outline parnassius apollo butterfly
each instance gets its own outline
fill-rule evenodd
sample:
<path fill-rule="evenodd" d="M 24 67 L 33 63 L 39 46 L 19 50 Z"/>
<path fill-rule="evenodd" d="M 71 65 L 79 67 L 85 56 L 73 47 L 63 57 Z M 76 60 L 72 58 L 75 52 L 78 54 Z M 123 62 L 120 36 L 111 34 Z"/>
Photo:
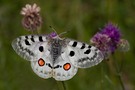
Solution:
<path fill-rule="evenodd" d="M 102 61 L 104 57 L 103 56 L 102 52 L 95 47 L 82 42 L 66 38 L 61 38 L 55 33 L 47 35 L 31 35 L 21 36 L 17 38 L 12 42 L 12 46 L 15 51 L 22 57 L 27 60 L 31 62 L 31 66 L 34 72 L 40 77 L 44 78 L 48 78 L 52 77 L 56 80 L 60 81 L 64 81 L 72 78 L 77 72 L 78 68 L 87 68 L 96 65 Z"/>

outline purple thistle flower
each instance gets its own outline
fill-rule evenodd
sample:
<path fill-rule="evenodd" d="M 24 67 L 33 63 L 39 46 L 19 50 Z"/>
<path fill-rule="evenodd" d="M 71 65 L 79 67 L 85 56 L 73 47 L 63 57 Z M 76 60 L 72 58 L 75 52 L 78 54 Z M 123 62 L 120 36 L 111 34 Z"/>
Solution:
<path fill-rule="evenodd" d="M 95 34 L 91 40 L 91 44 L 92 43 L 102 51 L 109 49 L 108 48 L 107 44 L 110 42 L 110 38 L 106 35 L 104 34 L 98 33 L 96 34 Z"/>
<path fill-rule="evenodd" d="M 102 29 L 101 33 L 106 35 L 111 39 L 108 45 L 110 46 L 110 51 L 113 52 L 117 49 L 117 44 L 119 43 L 121 36 L 121 34 L 119 28 L 115 25 L 111 23 L 109 23 Z"/>
<path fill-rule="evenodd" d="M 92 45 L 93 44 L 102 51 L 105 57 L 105 58 L 109 58 L 107 57 L 116 50 L 121 37 L 121 35 L 118 27 L 115 25 L 111 23 L 107 23 L 109 24 L 106 24 L 104 28 L 99 32 L 92 37 L 90 41 L 91 41 Z"/>
<path fill-rule="evenodd" d="M 105 58 L 108 58 L 109 54 L 111 53 L 109 45 L 108 45 L 111 39 L 106 35 L 105 34 L 97 33 L 91 38 L 90 42 L 93 44 L 94 44 L 94 46 L 98 48 L 100 50 L 101 50 L 104 55 Z"/>

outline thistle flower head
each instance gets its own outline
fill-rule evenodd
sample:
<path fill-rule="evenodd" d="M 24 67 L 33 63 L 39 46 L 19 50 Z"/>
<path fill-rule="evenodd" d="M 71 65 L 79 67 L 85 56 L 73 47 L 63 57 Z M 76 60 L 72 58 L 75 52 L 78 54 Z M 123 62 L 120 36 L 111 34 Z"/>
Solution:
<path fill-rule="evenodd" d="M 21 14 L 25 16 L 25 15 L 28 16 L 26 15 L 31 15 L 33 13 L 39 14 L 40 10 L 40 6 L 39 8 L 35 3 L 33 5 L 27 4 L 26 5 L 26 6 L 22 8 Z"/>
<path fill-rule="evenodd" d="M 24 16 L 22 20 L 22 23 L 23 27 L 29 30 L 33 30 L 31 31 L 36 30 L 41 26 L 42 23 L 42 20 L 40 14 L 39 15 L 40 9 L 40 7 L 39 7 L 35 4 L 32 5 L 26 4 L 26 6 L 22 8 L 21 12 L 22 13 L 20 14 Z"/>
<path fill-rule="evenodd" d="M 106 58 L 117 49 L 118 44 L 120 40 L 121 36 L 119 29 L 117 26 L 111 23 L 110 23 L 106 24 L 106 25 L 101 31 L 96 34 L 91 38 L 90 42 L 93 44 L 102 51 L 105 57 Z"/>
<path fill-rule="evenodd" d="M 107 24 L 106 25 L 102 30 L 101 33 L 104 34 L 105 34 L 110 37 L 112 42 L 116 44 L 120 41 L 121 35 L 119 28 L 115 25 L 110 22 Z"/>
<path fill-rule="evenodd" d="M 110 41 L 107 45 L 111 48 L 108 50 L 111 50 L 109 51 L 113 53 L 117 48 L 117 44 L 119 43 L 121 36 L 121 34 L 119 28 L 115 25 L 109 22 L 107 25 L 106 23 L 106 25 L 102 30 L 100 33 L 107 35 L 110 39 Z"/>
<path fill-rule="evenodd" d="M 91 43 L 92 43 L 98 48 L 102 51 L 103 51 L 106 50 L 104 51 L 108 50 L 108 46 L 107 45 L 110 41 L 110 39 L 107 35 L 99 33 L 95 34 L 91 40 L 90 39 Z"/>
<path fill-rule="evenodd" d="M 108 45 L 111 39 L 109 39 L 111 38 L 107 36 L 107 35 L 99 33 L 95 34 L 91 39 L 90 42 L 96 47 L 100 50 L 101 50 L 104 56 L 104 58 L 106 58 L 107 59 L 110 53 L 111 53 L 110 48 Z"/>

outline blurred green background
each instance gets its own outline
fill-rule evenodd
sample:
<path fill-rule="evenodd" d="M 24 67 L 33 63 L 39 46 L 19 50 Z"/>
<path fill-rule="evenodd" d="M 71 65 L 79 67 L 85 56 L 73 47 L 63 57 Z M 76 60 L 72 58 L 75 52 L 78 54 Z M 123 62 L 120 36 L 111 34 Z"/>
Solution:
<path fill-rule="evenodd" d="M 63 90 L 62 83 L 56 81 L 52 78 L 48 79 L 43 79 L 37 76 L 32 70 L 29 62 L 23 59 L 15 53 L 11 46 L 12 40 L 22 35 L 31 34 L 22 27 L 21 22 L 22 17 L 20 14 L 21 8 L 25 6 L 28 2 L 30 4 L 37 3 L 37 5 L 41 7 L 41 15 L 43 19 L 43 24 L 41 29 L 41 33 L 49 33 L 53 31 L 49 27 L 50 25 L 55 28 L 58 33 L 64 32 L 65 31 L 70 30 L 72 31 L 65 35 L 65 37 L 68 37 L 89 43 L 90 38 L 97 32 L 98 32 L 100 28 L 103 28 L 105 24 L 109 21 L 118 24 L 121 30 L 123 37 L 129 41 L 130 45 L 130 51 L 125 53 L 117 51 L 108 61 L 104 60 L 103 62 L 96 66 L 86 69 L 79 69 L 78 73 L 71 79 L 65 82 L 66 88 L 68 90 L 124 90 L 121 83 L 123 83 L 125 90 L 135 90 L 135 44 L 135 0 L 0 0 L 0 90 Z M 119 74 L 116 70 L 120 68 Z M 122 69 L 120 66 L 122 62 L 123 64 Z M 118 68 L 115 67 L 117 63 Z"/>

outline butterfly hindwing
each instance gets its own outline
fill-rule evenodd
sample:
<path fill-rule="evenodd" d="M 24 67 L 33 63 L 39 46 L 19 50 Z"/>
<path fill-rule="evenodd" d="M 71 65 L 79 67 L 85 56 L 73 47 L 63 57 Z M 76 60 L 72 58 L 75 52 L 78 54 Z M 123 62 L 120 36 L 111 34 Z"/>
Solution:
<path fill-rule="evenodd" d="M 40 52 L 39 47 L 40 46 L 42 46 L 40 44 L 44 43 L 43 47 L 44 45 L 44 48 L 46 46 L 48 42 L 47 41 L 47 37 L 44 35 L 27 35 L 25 36 L 20 36 L 20 37 L 15 39 L 12 43 L 12 46 L 13 48 L 17 53 L 19 55 L 25 59 L 30 61 L 37 60 L 37 58 Z M 46 50 L 45 48 L 43 49 Z"/>
<path fill-rule="evenodd" d="M 60 61 L 58 63 L 57 61 L 54 65 L 54 67 L 58 67 L 59 68 L 54 68 L 53 71 L 53 76 L 56 80 L 61 81 L 67 80 L 72 78 L 77 72 L 78 68 L 76 67 L 70 62 L 68 56 L 67 58 L 67 54 L 66 51 L 61 52 L 63 53 L 57 58 L 59 59 L 55 59 Z"/>
<path fill-rule="evenodd" d="M 103 56 L 102 52 L 95 47 L 93 46 L 87 45 L 89 44 L 84 43 L 69 39 L 66 39 L 67 43 L 68 43 L 67 46 L 68 46 L 67 49 L 67 53 L 69 54 L 67 54 L 71 63 L 75 66 L 81 68 L 86 68 L 96 65 L 102 61 L 104 57 Z"/>
<path fill-rule="evenodd" d="M 50 54 L 50 52 L 49 51 L 45 51 L 47 52 L 42 52 L 44 53 L 40 54 L 40 58 L 39 56 L 38 60 L 34 61 L 31 61 L 31 65 L 32 69 L 39 77 L 47 79 L 48 78 L 52 77 L 52 73 L 53 71 L 51 67 L 52 65 L 52 60 Z"/>
<path fill-rule="evenodd" d="M 53 77 L 55 80 L 60 81 L 64 81 L 72 78 L 77 72 L 78 68 L 77 68 L 73 65 L 71 64 L 73 63 L 70 63 L 69 59 L 66 54 L 65 50 L 63 50 L 60 56 L 54 61 L 53 60 L 50 54 L 50 51 L 46 51 L 48 52 L 48 56 L 47 54 L 46 56 L 44 51 L 40 56 L 39 60 L 37 61 L 31 61 L 31 65 L 33 70 L 39 77 L 47 79 L 45 78 L 48 78 Z"/>

